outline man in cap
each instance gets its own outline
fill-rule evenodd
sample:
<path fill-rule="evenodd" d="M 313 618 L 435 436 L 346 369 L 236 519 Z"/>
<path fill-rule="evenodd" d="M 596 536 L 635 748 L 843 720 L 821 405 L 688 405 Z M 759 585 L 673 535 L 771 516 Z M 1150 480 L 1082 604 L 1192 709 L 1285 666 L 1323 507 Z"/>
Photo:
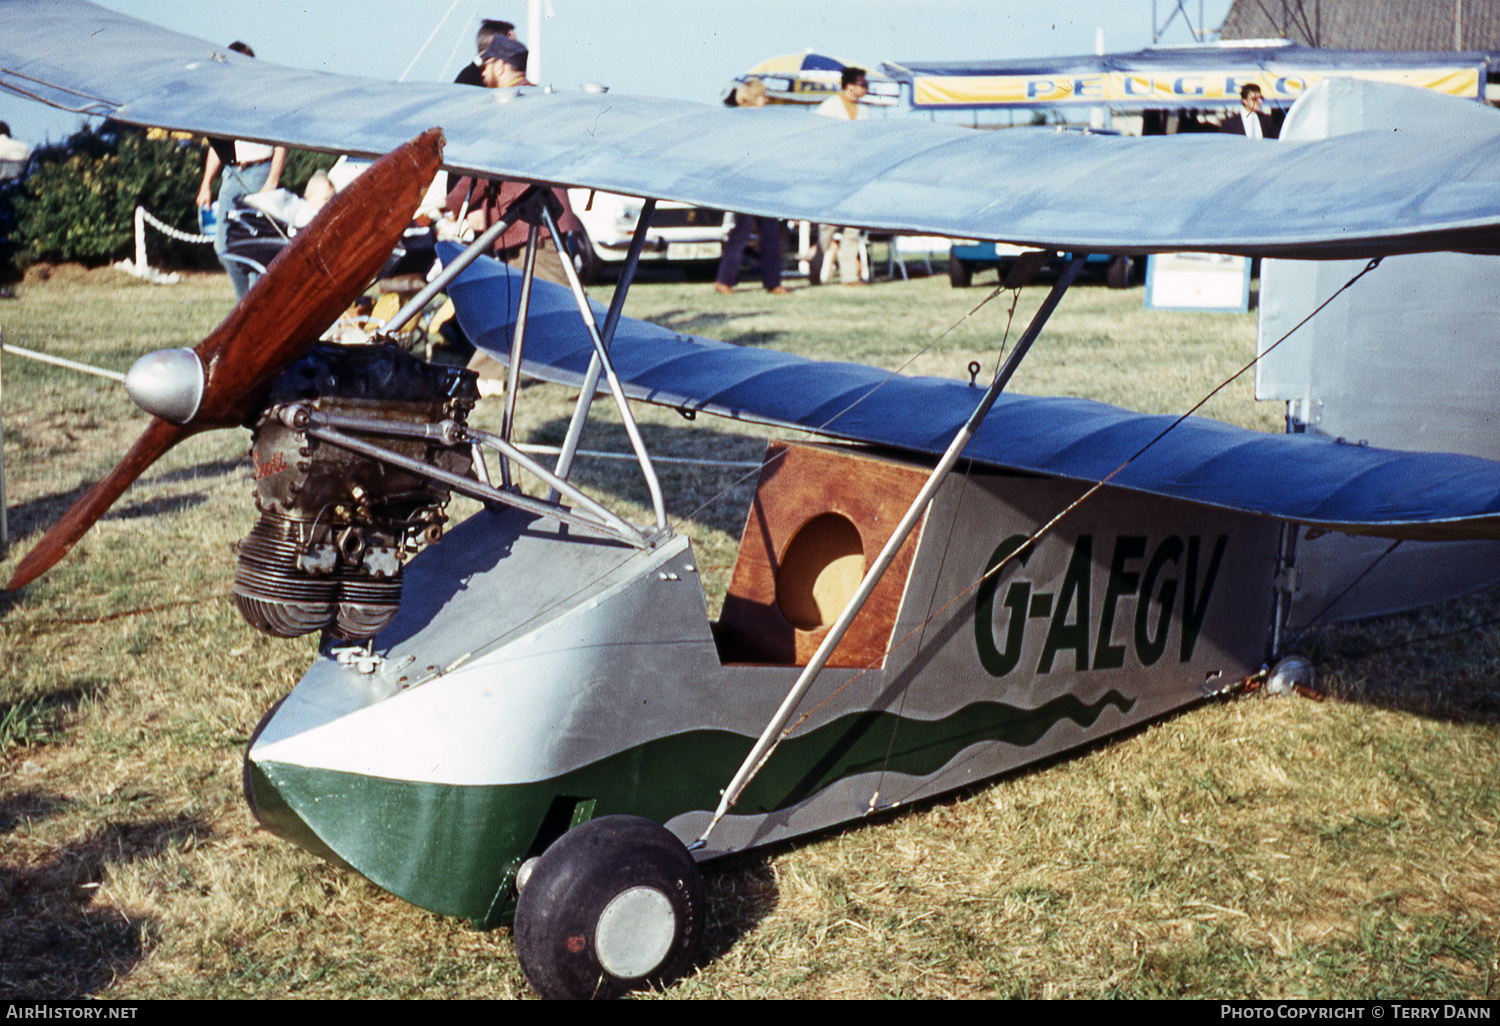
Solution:
<path fill-rule="evenodd" d="M 503 217 L 529 186 L 527 182 L 479 180 L 461 178 L 449 195 L 446 209 L 456 214 L 468 200 L 468 227 L 480 232 Z M 523 44 L 504 36 L 495 36 L 482 55 L 482 72 L 486 86 L 493 89 L 533 86 L 525 77 L 528 52 Z M 515 266 L 521 266 L 529 225 L 519 222 L 506 231 L 495 244 L 493 256 Z M 551 237 L 545 231 L 539 241 L 537 275 L 547 280 L 566 285 L 567 280 Z M 559 230 L 573 233 L 582 227 L 569 206 L 566 190 L 557 188 L 552 191 L 562 205 L 563 215 L 558 220 Z"/>
<path fill-rule="evenodd" d="M 480 233 L 505 216 L 513 205 L 529 187 L 528 182 L 481 180 L 463 177 L 448 194 L 446 208 L 453 216 L 467 208 L 466 226 Z M 506 36 L 496 35 L 481 55 L 481 70 L 485 87 L 494 89 L 533 86 L 525 77 L 528 52 L 524 45 Z M 542 230 L 538 239 L 535 274 L 539 278 L 567 287 L 568 281 L 559 251 L 549 233 Z M 518 268 L 523 266 L 530 225 L 518 220 L 496 240 L 492 253 L 495 258 Z M 562 206 L 562 215 L 556 220 L 558 230 L 566 234 L 581 232 L 582 226 L 572 211 L 565 188 L 553 188 L 553 193 Z M 487 379 L 503 377 L 504 371 L 496 362 L 477 352 L 468 367 L 481 375 L 481 393 L 488 393 Z"/>
<path fill-rule="evenodd" d="M 507 36 L 495 36 L 481 55 L 481 72 L 486 88 L 504 88 L 535 85 L 525 79 L 528 51 L 523 44 Z"/>
<path fill-rule="evenodd" d="M 454 80 L 455 84 L 461 84 L 484 87 L 482 74 L 483 54 L 493 39 L 500 35 L 515 40 L 514 24 L 506 21 L 490 19 L 485 19 L 481 23 L 476 35 L 476 57 L 462 68 Z"/>

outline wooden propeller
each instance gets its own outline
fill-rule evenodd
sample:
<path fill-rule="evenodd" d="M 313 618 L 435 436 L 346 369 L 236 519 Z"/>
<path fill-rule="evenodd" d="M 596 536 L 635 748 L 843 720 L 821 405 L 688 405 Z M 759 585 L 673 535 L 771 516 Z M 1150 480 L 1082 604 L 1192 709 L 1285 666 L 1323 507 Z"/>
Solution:
<path fill-rule="evenodd" d="M 200 431 L 244 424 L 275 377 L 304 354 L 368 284 L 400 240 L 441 163 L 444 140 L 441 129 L 431 129 L 380 159 L 331 200 L 310 224 L 292 239 L 229 316 L 195 350 L 205 376 L 198 410 L 182 424 L 155 417 L 121 462 L 77 501 L 21 561 L 5 590 L 12 591 L 30 583 L 59 561 L 116 500 L 154 462 L 181 440 Z"/>

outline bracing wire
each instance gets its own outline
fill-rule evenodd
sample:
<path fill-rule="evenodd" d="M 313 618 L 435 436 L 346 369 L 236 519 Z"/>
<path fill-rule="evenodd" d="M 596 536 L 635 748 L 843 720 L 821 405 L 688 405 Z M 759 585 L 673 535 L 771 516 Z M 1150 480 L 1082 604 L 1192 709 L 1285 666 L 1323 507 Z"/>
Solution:
<path fill-rule="evenodd" d="M 886 376 L 865 392 L 831 415 L 816 427 L 803 429 L 795 439 L 791 440 L 787 450 L 772 457 L 772 462 L 783 458 L 790 449 L 803 444 L 810 438 L 824 433 L 828 426 L 848 414 L 876 393 L 885 384 L 899 376 L 918 359 L 930 352 L 937 344 L 1005 290 L 1003 281 L 965 314 L 925 345 L 913 353 L 897 367 L 889 371 Z M 723 499 L 733 490 L 763 472 L 763 466 L 738 476 L 727 485 L 707 498 L 691 511 L 679 519 L 680 523 L 694 518 Z M 1013 318 L 1016 307 L 1013 302 L 1009 315 Z M 1018 287 L 1015 291 L 1017 301 L 1021 292 Z M 1007 336 L 1011 322 L 1007 321 Z"/>
<path fill-rule="evenodd" d="M 1381 263 L 1381 258 L 1374 258 L 1348 281 L 1284 334 L 1237 371 L 1216 386 L 1188 410 L 1175 419 L 1101 480 L 1091 485 L 1087 490 L 1038 528 L 1005 559 L 995 564 L 901 637 L 888 646 L 877 660 L 858 670 L 846 681 L 784 728 L 780 737 L 786 738 L 839 694 L 886 659 L 892 653 L 925 630 L 926 626 L 991 578 L 999 574 L 1023 553 L 1035 546 L 1037 541 L 1070 513 L 1096 494 L 1135 461 L 1221 391 L 1248 371 L 1273 350 L 1284 342 L 1343 293 Z"/>
<path fill-rule="evenodd" d="M 1303 638 L 1309 630 L 1316 626 L 1323 617 L 1402 543 L 1403 539 L 1397 539 L 1369 563 L 1361 573 L 1335 596 L 1331 599 L 1283 646 L 1283 651 L 1293 646 Z"/>
<path fill-rule="evenodd" d="M 927 602 L 927 613 L 918 632 L 924 637 L 926 625 L 933 619 L 932 608 L 937 599 L 937 592 L 951 547 L 956 528 L 957 519 L 974 465 L 971 460 L 966 463 L 960 479 L 960 491 L 944 536 L 944 544 Z M 910 688 L 902 688 L 879 776 L 869 806 L 871 810 L 877 808 L 903 716 Z M 997 355 L 995 376 L 999 375 L 1004 366 L 1006 348 L 1021 294 L 1021 287 L 1015 287 Z M 966 315 L 939 336 L 940 340 L 998 295 L 1004 287 L 1003 278 L 1001 285 L 987 296 Z M 981 422 L 970 443 L 969 450 L 976 446 L 984 426 Z M 921 646 L 921 636 L 916 643 Z"/>

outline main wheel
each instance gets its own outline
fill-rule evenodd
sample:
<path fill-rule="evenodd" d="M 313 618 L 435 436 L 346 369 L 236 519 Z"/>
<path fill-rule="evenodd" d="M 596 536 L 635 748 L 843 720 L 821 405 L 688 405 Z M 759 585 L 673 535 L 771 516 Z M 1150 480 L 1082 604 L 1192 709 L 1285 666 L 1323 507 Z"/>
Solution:
<path fill-rule="evenodd" d="M 1129 286 L 1132 272 L 1132 259 L 1127 255 L 1117 255 L 1109 264 L 1106 271 L 1106 285 L 1112 289 L 1122 289 Z"/>
<path fill-rule="evenodd" d="M 950 255 L 948 267 L 948 272 L 951 286 L 955 288 L 968 288 L 972 283 L 973 269 L 955 256 Z"/>
<path fill-rule="evenodd" d="M 704 919 L 704 894 L 701 876 L 690 854 L 678 839 L 658 823 L 632 816 L 609 816 L 584 823 L 563 835 L 537 860 L 520 893 L 513 934 L 520 964 L 527 981 L 545 998 L 612 998 L 629 990 L 666 982 L 688 969 L 701 943 Z"/>

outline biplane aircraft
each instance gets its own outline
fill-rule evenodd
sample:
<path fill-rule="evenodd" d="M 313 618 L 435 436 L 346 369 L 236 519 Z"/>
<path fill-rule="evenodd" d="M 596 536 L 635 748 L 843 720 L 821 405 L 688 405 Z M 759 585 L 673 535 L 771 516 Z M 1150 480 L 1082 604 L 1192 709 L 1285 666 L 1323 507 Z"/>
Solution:
<path fill-rule="evenodd" d="M 1163 140 L 989 132 L 902 121 L 837 124 L 780 110 L 732 112 L 689 103 L 368 81 L 278 67 L 74 0 L 0 4 L 0 87 L 63 108 L 126 122 L 381 158 L 295 238 L 226 321 L 198 348 L 151 355 L 130 373 L 132 393 L 154 419 L 134 448 L 22 559 L 8 588 L 18 590 L 54 564 L 148 465 L 185 435 L 221 426 L 251 428 L 259 521 L 240 547 L 233 597 L 249 621 L 274 636 L 324 633 L 320 658 L 259 726 L 246 757 L 246 795 L 265 828 L 349 867 L 416 905 L 488 925 L 511 921 L 525 975 L 544 995 L 606 995 L 683 972 L 701 939 L 704 897 L 696 863 L 805 834 L 967 785 L 1139 724 L 1254 675 L 1266 660 L 1288 558 L 1285 525 L 1393 539 L 1500 538 L 1500 462 L 1464 455 L 1405 452 L 1151 416 L 1085 401 L 1006 394 L 1004 385 L 1079 270 L 1075 256 L 988 389 L 696 339 L 620 316 L 636 263 L 630 259 L 609 308 L 516 270 L 451 246 L 440 279 L 477 345 L 520 374 L 578 385 L 576 415 L 556 467 L 540 466 L 499 435 L 466 425 L 477 392 L 467 372 L 426 364 L 393 345 L 338 346 L 317 339 L 382 263 L 436 170 L 646 196 L 636 254 L 656 198 L 777 217 L 991 240 L 1080 254 L 1195 250 L 1319 261 L 1500 248 L 1500 113 L 1475 108 L 1460 130 L 1352 133 L 1276 144 L 1200 135 Z M 710 623 L 691 542 L 669 526 L 652 462 L 631 416 L 631 400 L 784 426 L 804 439 L 769 446 L 721 617 Z M 594 402 L 617 408 L 652 496 L 653 520 L 634 524 L 568 482 L 573 455 Z M 548 189 L 536 189 L 507 216 L 550 231 Z M 441 510 L 452 491 L 482 498 L 487 508 L 449 530 Z M 536 498 L 517 487 L 523 473 L 551 494 Z"/>

